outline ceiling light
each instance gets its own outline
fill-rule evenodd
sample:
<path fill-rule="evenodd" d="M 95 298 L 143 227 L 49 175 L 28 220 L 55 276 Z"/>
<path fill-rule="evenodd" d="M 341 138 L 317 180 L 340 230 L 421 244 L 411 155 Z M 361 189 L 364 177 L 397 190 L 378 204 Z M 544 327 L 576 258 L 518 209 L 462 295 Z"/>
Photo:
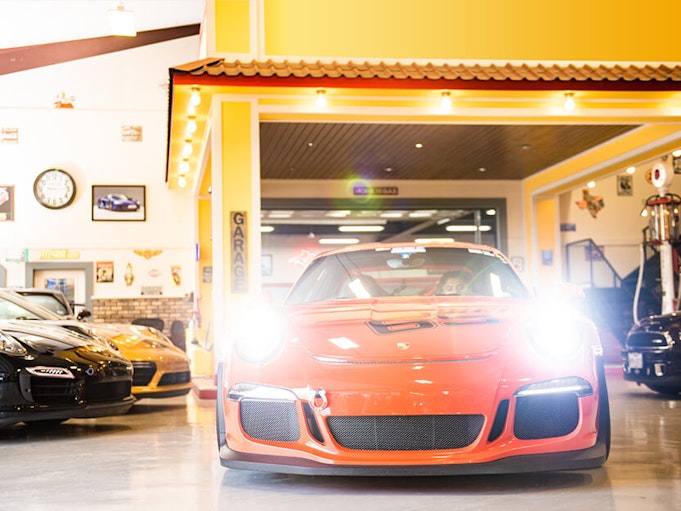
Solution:
<path fill-rule="evenodd" d="M 595 188 L 596 184 L 595 181 L 589 181 L 586 186 L 590 189 L 591 189 Z"/>
<path fill-rule="evenodd" d="M 416 243 L 422 244 L 433 243 L 441 243 L 454 242 L 455 240 L 454 238 L 448 237 L 433 237 L 431 238 L 417 238 L 413 241 Z"/>
<path fill-rule="evenodd" d="M 446 227 L 446 231 L 451 232 L 476 232 L 474 231 L 486 232 L 491 230 L 490 226 L 483 225 L 479 226 L 471 225 L 450 225 Z"/>
<path fill-rule="evenodd" d="M 495 209 L 489 209 L 484 213 L 489 216 L 495 216 L 497 212 L 496 211 Z"/>
<path fill-rule="evenodd" d="M 681 149 L 679 150 L 674 150 L 676 151 L 672 152 L 672 156 L 675 158 L 677 158 L 681 157 Z"/>
<path fill-rule="evenodd" d="M 403 212 L 384 212 L 379 215 L 379 217 L 384 218 L 401 218 L 405 215 L 404 214 Z"/>
<path fill-rule="evenodd" d="M 341 232 L 379 232 L 384 231 L 385 227 L 381 225 L 342 225 L 337 228 Z"/>
<path fill-rule="evenodd" d="M 324 245 L 348 245 L 355 244 L 359 243 L 359 239 L 355 238 L 319 238 L 318 243 Z"/>
<path fill-rule="evenodd" d="M 178 175 L 178 187 L 181 188 L 185 188 L 187 184 L 187 179 L 184 175 L 180 175 L 179 177 Z"/>
<path fill-rule="evenodd" d="M 190 169 L 190 165 L 188 159 L 184 159 L 180 162 L 178 170 L 178 174 L 182 175 L 186 175 L 189 171 Z"/>
<path fill-rule="evenodd" d="M 437 221 L 437 225 L 442 225 L 450 222 L 451 221 L 450 218 L 443 218 Z"/>
<path fill-rule="evenodd" d="M 564 109 L 569 112 L 574 111 L 575 107 L 574 93 L 565 93 L 564 96 Z"/>
<path fill-rule="evenodd" d="M 190 139 L 186 139 L 188 140 L 185 140 L 185 145 L 183 146 L 182 153 L 182 158 L 189 158 L 193 151 L 193 147 Z"/>
<path fill-rule="evenodd" d="M 201 102 L 200 89 L 199 87 L 192 87 L 192 92 L 190 98 L 190 104 L 194 107 L 198 106 Z"/>
<path fill-rule="evenodd" d="M 423 144 L 419 142 L 415 144 L 415 148 L 419 149 L 423 148 Z"/>
<path fill-rule="evenodd" d="M 626 173 L 630 175 L 633 175 L 635 173 L 636 169 L 636 167 L 635 166 L 631 166 L 626 169 Z"/>
<path fill-rule="evenodd" d="M 268 218 L 273 219 L 279 218 L 280 219 L 287 219 L 292 217 L 294 212 L 290 211 L 271 211 L 268 216 Z"/>
<path fill-rule="evenodd" d="M 408 216 L 412 218 L 426 218 L 431 217 L 437 213 L 437 211 L 435 210 L 417 210 L 417 211 L 410 212 Z"/>
<path fill-rule="evenodd" d="M 326 107 L 327 105 L 326 91 L 322 89 L 320 89 L 316 91 L 316 106 L 321 109 Z"/>
<path fill-rule="evenodd" d="M 193 116 L 189 116 L 187 125 L 185 134 L 186 133 L 187 137 L 189 137 L 194 133 L 197 131 L 197 125 L 196 118 Z"/>
<path fill-rule="evenodd" d="M 449 91 L 443 91 L 441 94 L 440 105 L 440 109 L 443 111 L 450 111 L 452 107 L 452 104 L 451 95 Z"/>
<path fill-rule="evenodd" d="M 351 210 L 337 210 L 335 211 L 331 211 L 326 213 L 325 216 L 330 217 L 339 218 L 343 218 L 351 214 Z"/>
<path fill-rule="evenodd" d="M 131 37 L 135 37 L 137 34 L 135 26 L 135 20 L 133 11 L 125 9 L 122 0 L 120 0 L 119 5 L 114 9 L 108 9 L 108 17 L 112 35 Z"/>
<path fill-rule="evenodd" d="M 270 225 L 261 225 L 260 230 L 261 233 L 270 233 L 274 231 L 275 229 L 275 227 Z"/>

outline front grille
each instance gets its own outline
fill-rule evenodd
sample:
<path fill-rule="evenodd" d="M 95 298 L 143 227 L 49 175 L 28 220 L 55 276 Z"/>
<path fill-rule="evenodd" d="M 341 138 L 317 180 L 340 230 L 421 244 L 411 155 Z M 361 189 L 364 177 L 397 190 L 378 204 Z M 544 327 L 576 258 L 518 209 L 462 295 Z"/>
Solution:
<path fill-rule="evenodd" d="M 113 401 L 118 401 L 127 398 L 131 393 L 131 381 L 120 381 L 118 382 L 91 383 L 86 385 L 84 393 L 84 398 L 87 402 L 91 403 Z"/>
<path fill-rule="evenodd" d="M 31 395 L 35 403 L 40 404 L 60 404 L 73 403 L 78 400 L 80 383 L 79 381 L 71 379 L 43 378 L 39 377 L 30 377 L 30 383 Z"/>
<path fill-rule="evenodd" d="M 163 386 L 179 384 L 187 383 L 191 380 L 190 371 L 181 371 L 183 372 L 166 373 L 162 376 L 157 386 Z"/>
<path fill-rule="evenodd" d="M 133 370 L 134 368 L 132 384 L 134 386 L 144 386 L 148 385 L 151 381 L 156 371 L 156 365 L 154 362 L 142 361 L 134 361 L 133 364 Z"/>
<path fill-rule="evenodd" d="M 300 432 L 297 412 L 295 402 L 253 400 L 245 399 L 240 401 L 240 419 L 242 427 L 247 434 L 253 439 L 284 442 L 294 442 L 300 438 Z"/>
<path fill-rule="evenodd" d="M 634 333 L 629 336 L 626 341 L 626 345 L 629 347 L 640 348 L 664 348 L 669 345 L 667 337 L 663 333 L 641 332 L 639 333 Z"/>
<path fill-rule="evenodd" d="M 525 440 L 559 437 L 569 434 L 577 427 L 579 420 L 579 411 L 578 396 L 574 394 L 556 394 L 552 395 L 525 396 L 517 398 L 514 423 L 514 433 L 517 438 Z"/>
<path fill-rule="evenodd" d="M 386 450 L 390 451 L 456 449 L 468 446 L 477 438 L 484 423 L 483 415 L 432 415 L 410 416 L 334 416 L 326 418 L 329 429 L 336 442 L 345 448 L 357 450 Z"/>

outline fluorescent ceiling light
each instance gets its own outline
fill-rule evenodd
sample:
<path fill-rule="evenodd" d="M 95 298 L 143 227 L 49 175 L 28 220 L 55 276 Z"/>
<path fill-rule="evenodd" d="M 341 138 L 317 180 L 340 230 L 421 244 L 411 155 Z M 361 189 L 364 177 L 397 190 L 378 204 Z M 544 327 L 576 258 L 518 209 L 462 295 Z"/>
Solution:
<path fill-rule="evenodd" d="M 412 218 L 426 218 L 431 217 L 437 213 L 437 211 L 435 210 L 420 210 L 416 211 L 410 212 L 408 216 Z"/>
<path fill-rule="evenodd" d="M 338 227 L 340 232 L 379 232 L 383 231 L 385 227 L 381 225 L 342 225 Z"/>
<path fill-rule="evenodd" d="M 126 10 L 121 0 L 118 6 L 114 9 L 109 9 L 108 14 L 110 26 L 113 35 L 131 37 L 135 37 L 137 34 L 135 26 L 134 12 L 130 10 Z"/>
<path fill-rule="evenodd" d="M 350 245 L 359 243 L 359 239 L 355 238 L 319 238 L 319 244 L 326 245 Z"/>
<path fill-rule="evenodd" d="M 275 227 L 270 225 L 261 225 L 260 230 L 261 233 L 270 233 L 274 231 L 275 229 Z"/>
<path fill-rule="evenodd" d="M 474 232 L 479 230 L 481 232 L 486 232 L 491 230 L 491 226 L 482 225 L 478 227 L 474 225 L 450 225 L 446 227 L 446 231 L 451 232 Z"/>
<path fill-rule="evenodd" d="M 455 240 L 454 238 L 448 237 L 434 237 L 430 238 L 416 238 L 413 242 L 420 244 L 437 243 L 441 243 L 454 242 Z"/>

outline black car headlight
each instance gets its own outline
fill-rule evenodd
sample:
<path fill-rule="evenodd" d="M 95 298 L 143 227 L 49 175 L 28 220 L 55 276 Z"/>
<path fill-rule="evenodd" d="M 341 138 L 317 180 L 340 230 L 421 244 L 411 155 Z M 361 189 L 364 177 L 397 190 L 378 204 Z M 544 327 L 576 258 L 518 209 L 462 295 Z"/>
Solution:
<path fill-rule="evenodd" d="M 15 339 L 0 332 L 0 353 L 13 356 L 24 356 L 28 353 L 24 346 Z"/>

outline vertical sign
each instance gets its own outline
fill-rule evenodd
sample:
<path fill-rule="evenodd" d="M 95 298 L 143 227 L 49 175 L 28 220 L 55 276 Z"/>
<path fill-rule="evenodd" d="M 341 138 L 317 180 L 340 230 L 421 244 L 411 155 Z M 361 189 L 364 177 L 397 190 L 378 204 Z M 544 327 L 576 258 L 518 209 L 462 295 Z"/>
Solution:
<path fill-rule="evenodd" d="M 230 214 L 230 222 L 231 226 L 230 231 L 231 255 L 231 292 L 237 294 L 248 293 L 248 267 L 247 262 L 248 258 L 247 229 L 247 213 L 244 211 L 232 211 Z"/>

